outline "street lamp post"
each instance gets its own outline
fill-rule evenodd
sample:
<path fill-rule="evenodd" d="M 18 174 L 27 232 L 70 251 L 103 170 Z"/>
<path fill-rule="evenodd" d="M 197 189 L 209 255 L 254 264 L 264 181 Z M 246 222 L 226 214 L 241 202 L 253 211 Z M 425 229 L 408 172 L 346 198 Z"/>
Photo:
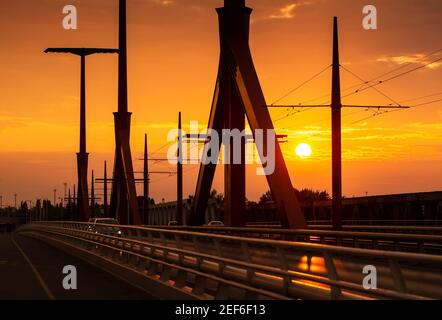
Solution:
<path fill-rule="evenodd" d="M 118 53 L 119 49 L 88 48 L 47 48 L 44 53 L 65 53 L 80 56 L 81 60 L 81 82 L 80 105 L 80 150 L 77 154 L 78 182 L 78 202 L 79 219 L 82 221 L 87 221 L 91 215 L 91 211 L 88 202 L 88 184 L 87 180 L 88 164 L 88 154 L 86 151 L 86 78 L 85 64 L 86 56 L 102 53 Z"/>

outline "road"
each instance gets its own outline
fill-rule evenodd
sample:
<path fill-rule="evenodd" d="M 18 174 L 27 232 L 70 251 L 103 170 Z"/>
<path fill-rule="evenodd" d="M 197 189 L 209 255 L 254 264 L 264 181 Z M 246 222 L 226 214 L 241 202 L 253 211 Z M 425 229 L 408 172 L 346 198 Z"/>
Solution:
<path fill-rule="evenodd" d="M 152 300 L 154 297 L 115 278 L 109 274 L 55 248 L 43 242 L 20 235 L 0 235 L 0 300 L 49 300 L 53 299 L 64 300 Z M 62 272 L 65 265 L 71 265 L 76 267 L 78 276 L 78 290 L 64 290 L 62 283 L 65 276 Z"/>

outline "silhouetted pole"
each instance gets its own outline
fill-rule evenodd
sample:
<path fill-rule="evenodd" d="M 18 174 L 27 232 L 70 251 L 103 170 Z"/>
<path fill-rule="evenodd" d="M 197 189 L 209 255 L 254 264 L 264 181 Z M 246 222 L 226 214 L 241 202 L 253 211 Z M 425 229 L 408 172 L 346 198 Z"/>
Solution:
<path fill-rule="evenodd" d="M 127 76 L 127 47 L 126 24 L 126 0 L 120 0 L 119 5 L 119 61 L 118 84 L 118 112 L 114 113 L 115 125 L 115 140 L 116 146 L 114 166 L 114 172 L 111 199 L 111 215 L 116 217 L 121 224 L 141 224 L 141 220 L 137 198 L 135 181 L 130 144 L 130 137 L 131 115 L 128 111 Z"/>
<path fill-rule="evenodd" d="M 355 108 L 374 109 L 378 110 L 383 109 L 408 109 L 411 107 L 400 105 L 402 104 L 384 106 L 380 105 L 343 105 L 341 101 L 340 65 L 339 50 L 338 19 L 334 16 L 333 35 L 333 53 L 332 76 L 332 91 L 331 104 L 313 105 L 271 105 L 267 107 L 276 108 L 314 108 L 331 107 L 332 111 L 332 198 L 332 225 L 333 229 L 338 230 L 342 229 L 343 210 L 342 203 L 342 159 L 341 114 L 342 108 L 346 107 Z"/>
<path fill-rule="evenodd" d="M 76 212 L 77 199 L 76 196 L 76 186 L 74 183 L 73 192 L 73 212 Z"/>
<path fill-rule="evenodd" d="M 179 131 L 178 139 L 177 162 L 177 214 L 176 218 L 179 225 L 183 225 L 184 220 L 183 217 L 183 153 L 182 130 L 182 125 L 181 112 L 179 112 L 178 125 L 178 133 Z"/>
<path fill-rule="evenodd" d="M 81 78 L 80 101 L 80 153 L 86 153 L 86 64 L 85 55 L 81 55 Z"/>
<path fill-rule="evenodd" d="M 95 181 L 94 176 L 94 171 L 92 170 L 91 187 L 91 207 L 92 215 L 95 216 L 95 189 L 94 185 Z"/>
<path fill-rule="evenodd" d="M 332 222 L 334 230 L 340 230 L 342 227 L 342 167 L 341 122 L 341 113 L 342 105 L 341 98 L 340 75 L 339 43 L 338 38 L 338 24 L 337 17 L 334 17 L 333 46 L 332 86 L 332 97 L 331 101 L 332 115 Z"/>
<path fill-rule="evenodd" d="M 69 187 L 68 192 L 68 200 L 67 205 L 68 215 L 68 219 L 71 219 L 72 208 L 71 197 L 71 190 Z"/>
<path fill-rule="evenodd" d="M 104 215 L 105 217 L 109 217 L 108 210 L 108 197 L 107 174 L 107 161 L 105 161 L 104 164 L 104 202 L 103 201 L 104 209 Z"/>
<path fill-rule="evenodd" d="M 120 114 L 124 114 L 128 113 L 128 98 L 127 75 L 127 9 L 126 0 L 119 0 L 119 48 L 118 81 L 118 111 Z"/>
<path fill-rule="evenodd" d="M 149 199 L 149 180 L 148 151 L 148 137 L 146 133 L 145 136 L 144 152 L 143 167 L 143 196 L 144 194 L 143 201 L 143 219 L 142 219 L 144 224 L 147 224 L 146 217 L 148 217 L 149 211 L 150 202 Z"/>
<path fill-rule="evenodd" d="M 88 166 L 88 157 L 89 155 L 86 150 L 86 73 L 86 56 L 102 53 L 118 53 L 118 49 L 88 48 L 47 48 L 44 53 L 65 53 L 80 56 L 81 60 L 80 100 L 80 150 L 77 154 L 78 186 L 78 219 L 81 221 L 87 221 L 91 214 L 90 208 L 88 202 L 88 184 L 87 180 Z"/>
<path fill-rule="evenodd" d="M 53 204 L 55 208 L 56 205 L 56 199 L 57 189 L 55 189 L 53 190 L 54 196 L 54 201 Z"/>
<path fill-rule="evenodd" d="M 88 204 L 87 205 L 88 199 L 87 172 L 88 172 L 88 157 L 89 155 L 86 151 L 86 103 L 85 70 L 85 57 L 83 54 L 81 57 L 81 88 L 80 111 L 80 151 L 77 155 L 78 169 L 78 212 L 80 221 L 87 221 L 91 215 Z"/>
<path fill-rule="evenodd" d="M 15 209 L 17 209 L 17 194 L 14 194 L 14 197 L 15 201 L 14 199 L 15 205 Z"/>

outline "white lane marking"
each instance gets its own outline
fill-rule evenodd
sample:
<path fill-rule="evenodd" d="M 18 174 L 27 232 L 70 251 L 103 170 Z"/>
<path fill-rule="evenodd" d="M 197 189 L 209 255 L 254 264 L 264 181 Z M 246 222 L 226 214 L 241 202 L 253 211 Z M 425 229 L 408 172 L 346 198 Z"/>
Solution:
<path fill-rule="evenodd" d="M 40 284 L 43 289 L 50 300 L 55 300 L 55 297 L 50 290 L 43 279 L 38 271 L 32 263 L 28 257 L 22 249 L 18 244 L 12 236 L 12 241 L 22 255 L 29 265 Z"/>

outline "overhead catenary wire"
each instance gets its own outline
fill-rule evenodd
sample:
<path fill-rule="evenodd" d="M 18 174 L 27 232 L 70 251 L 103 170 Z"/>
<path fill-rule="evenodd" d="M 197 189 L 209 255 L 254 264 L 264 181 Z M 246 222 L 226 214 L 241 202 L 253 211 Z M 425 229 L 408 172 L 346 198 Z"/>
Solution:
<path fill-rule="evenodd" d="M 328 65 L 328 66 L 319 72 L 317 73 L 307 80 L 303 82 L 299 85 L 292 89 L 288 92 L 279 98 L 274 101 L 271 105 L 274 105 L 279 102 L 286 98 L 309 83 L 315 79 L 330 68 L 333 65 Z"/>
<path fill-rule="evenodd" d="M 174 142 L 168 142 L 166 143 L 157 149 L 153 152 L 152 151 L 151 156 L 156 155 L 165 148 L 173 143 Z"/>
<path fill-rule="evenodd" d="M 298 126 L 303 127 L 314 126 L 322 123 L 328 121 L 330 121 L 330 117 L 327 117 L 322 119 L 311 123 L 307 123 L 301 124 Z M 351 116 L 362 113 L 365 113 L 369 110 L 365 109 L 364 110 L 360 110 L 353 112 L 352 112 L 345 114 L 342 115 L 342 118 L 350 117 Z M 292 130 L 295 128 L 280 128 L 283 130 Z"/>
<path fill-rule="evenodd" d="M 368 81 L 365 80 L 347 68 L 341 65 L 342 69 L 359 79 L 362 83 L 357 84 L 343 90 L 343 92 L 359 87 L 359 89 L 342 97 L 345 98 L 360 93 L 369 89 L 373 89 L 388 99 L 393 103 L 401 107 L 401 103 L 392 98 L 377 88 L 376 87 L 380 85 L 391 81 L 436 63 L 442 60 L 442 57 L 423 64 L 415 68 L 403 72 L 383 80 L 375 81 L 377 80 L 401 70 L 420 61 L 442 51 L 442 49 L 438 49 L 412 62 L 399 66 L 399 67 L 384 73 Z M 286 98 L 300 89 L 318 77 L 330 68 L 331 64 L 325 68 L 274 101 L 271 105 L 272 106 Z M 294 115 L 302 113 L 314 109 L 314 107 L 310 107 L 301 109 L 295 105 L 286 109 L 289 113 L 273 122 L 277 122 Z M 403 109 L 394 109 L 396 110 L 378 111 L 369 117 L 355 121 L 352 124 L 364 121 L 385 114 L 400 111 Z M 440 95 L 442 92 L 417 98 L 405 100 L 403 102 L 415 101 Z M 433 101 L 427 102 L 412 106 L 412 108 L 427 105 L 441 101 L 442 99 L 438 99 Z M 157 149 L 152 155 L 156 154 L 172 143 L 170 142 Z M 368 109 L 344 115 L 343 117 L 346 117 L 368 111 Z M 329 96 L 328 94 L 308 101 L 309 102 L 313 101 Z M 156 182 L 170 178 L 171 176 L 161 179 L 154 181 Z M 186 172 L 197 169 L 195 167 L 190 170 L 184 172 Z M 329 119 L 325 119 L 318 122 L 322 122 Z"/>
<path fill-rule="evenodd" d="M 383 92 L 373 86 L 369 85 L 370 86 L 368 87 L 373 89 L 388 99 L 395 104 L 399 106 L 401 106 L 401 104 Z M 364 83 L 366 83 L 368 82 L 347 68 L 341 65 L 341 68 Z"/>
<path fill-rule="evenodd" d="M 422 60 L 438 53 L 442 52 L 442 49 L 438 49 L 436 50 L 431 52 L 423 56 L 412 62 L 409 62 L 398 67 L 390 71 L 380 75 L 375 78 L 374 78 L 369 82 L 372 82 L 376 80 L 386 76 L 395 72 L 403 69 L 409 66 L 416 64 L 416 62 L 422 61 Z"/>
<path fill-rule="evenodd" d="M 364 83 L 355 85 L 354 84 L 353 88 L 357 86 L 361 88 L 341 98 L 345 98 L 370 89 L 374 89 L 394 103 L 399 106 L 401 106 L 401 103 L 396 101 L 375 87 L 379 85 L 393 80 L 421 69 L 440 61 L 442 58 L 437 59 L 426 63 L 420 66 L 394 76 L 384 80 L 379 81 L 371 86 L 370 84 L 374 80 L 366 81 L 347 68 L 341 65 L 342 68 Z M 302 110 L 296 110 L 295 112 L 289 113 L 282 117 L 274 121 L 278 122 L 297 114 L 308 111 L 314 109 L 310 107 Z M 392 73 L 403 68 L 405 66 L 401 66 L 401 67 L 389 72 L 382 74 L 387 75 Z M 438 52 L 442 51 L 442 49 L 433 52 L 421 58 L 422 59 Z M 420 98 L 413 99 L 411 100 L 407 100 L 408 102 L 425 98 L 424 96 Z M 393 111 L 383 112 L 380 114 L 390 113 Z M 378 79 L 382 77 L 379 76 L 373 79 Z M 429 95 L 432 96 L 436 96 L 439 94 Z M 406 65 L 414 64 L 415 63 L 410 63 Z M 369 86 L 364 88 L 367 84 Z"/>
<path fill-rule="evenodd" d="M 364 118 L 351 123 L 349 124 L 355 124 L 368 120 L 372 118 L 378 117 L 385 114 L 390 113 L 402 111 L 408 109 L 397 109 L 393 110 L 388 110 L 380 112 L 380 110 L 369 117 Z M 439 102 L 442 102 L 442 99 L 438 99 L 436 100 L 430 101 L 418 104 L 410 107 L 410 109 L 414 109 L 415 108 L 432 104 Z"/>
<path fill-rule="evenodd" d="M 377 80 L 386 76 L 394 73 L 400 70 L 404 69 L 421 61 L 425 59 L 438 53 L 442 52 L 442 48 L 437 50 L 433 51 L 419 58 L 412 62 L 407 63 L 400 66 L 389 71 L 379 75 L 375 77 L 361 85 L 362 84 L 356 84 L 346 88 L 342 90 L 342 92 L 346 92 L 355 88 L 360 87 L 361 90 L 365 85 L 367 85 Z M 305 104 L 313 102 L 323 98 L 329 97 L 331 95 L 329 94 L 325 94 L 309 100 L 307 100 L 302 102 L 302 104 Z"/>
<path fill-rule="evenodd" d="M 360 123 L 386 114 L 390 114 L 396 112 L 407 110 L 432 104 L 439 102 L 442 102 L 442 99 L 438 99 L 436 100 L 430 101 L 412 106 L 408 109 L 398 109 L 381 111 L 379 110 L 375 112 L 375 113 L 371 115 L 347 124 L 348 125 L 352 125 Z M 344 115 L 341 117 L 349 117 L 349 116 L 369 111 L 369 109 L 364 109 L 366 110 L 362 110 Z M 310 125 L 310 126 L 329 120 L 329 118 L 327 118 L 311 124 L 307 124 L 303 125 L 305 127 Z M 315 134 L 311 134 L 310 137 L 313 137 L 322 134 L 322 132 L 319 132 Z M 283 128 L 283 130 L 293 130 L 293 128 Z M 434 96 L 434 94 L 430 95 L 427 96 L 429 97 Z"/>
<path fill-rule="evenodd" d="M 346 98 L 353 95 L 363 92 L 371 88 L 373 88 L 391 81 L 421 69 L 429 66 L 442 60 L 442 57 L 437 59 L 430 62 L 424 64 L 418 67 L 406 71 L 392 77 L 388 78 L 387 79 L 378 81 L 368 87 L 360 89 L 357 90 L 353 92 L 342 97 L 342 98 Z"/>
<path fill-rule="evenodd" d="M 419 97 L 406 100 L 403 100 L 402 103 L 416 101 L 431 97 L 438 96 L 438 95 L 442 95 L 442 92 L 438 92 L 438 93 L 431 94 Z"/>

